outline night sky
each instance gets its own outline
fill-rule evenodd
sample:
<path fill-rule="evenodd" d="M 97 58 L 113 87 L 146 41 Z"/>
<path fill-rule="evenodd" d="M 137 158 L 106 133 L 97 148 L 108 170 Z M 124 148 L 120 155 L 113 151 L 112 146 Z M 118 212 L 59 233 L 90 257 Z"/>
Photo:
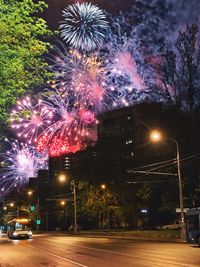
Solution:
<path fill-rule="evenodd" d="M 49 5 L 48 9 L 44 11 L 43 17 L 47 22 L 50 28 L 54 30 L 56 30 L 62 17 L 62 10 L 69 4 L 75 3 L 78 1 L 73 0 L 45 0 L 45 2 Z M 90 1 L 91 2 L 96 4 L 100 7 L 104 9 L 109 12 L 115 13 L 120 11 L 121 10 L 128 10 L 131 6 L 133 2 L 133 0 L 94 0 Z M 83 0 L 81 1 L 78 2 L 89 2 Z"/>

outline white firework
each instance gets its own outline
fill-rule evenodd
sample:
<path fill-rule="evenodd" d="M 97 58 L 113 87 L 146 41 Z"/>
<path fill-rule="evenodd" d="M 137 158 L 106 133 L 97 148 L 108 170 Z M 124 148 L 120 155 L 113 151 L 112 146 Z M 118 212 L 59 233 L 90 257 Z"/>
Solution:
<path fill-rule="evenodd" d="M 6 139 L 9 145 L 9 150 L 5 153 L 1 154 L 2 161 L 1 163 L 2 169 L 0 177 L 0 189 L 2 194 L 6 194 L 13 190 L 15 187 L 19 189 L 24 187 L 28 182 L 30 177 L 36 177 L 39 169 L 47 169 L 47 156 L 43 154 L 37 152 L 35 148 L 26 144 L 17 142 L 19 141 L 10 142 Z"/>
<path fill-rule="evenodd" d="M 107 32 L 109 28 L 108 22 L 104 13 L 98 6 L 90 3 L 77 3 L 67 6 L 63 11 L 63 15 L 64 19 L 60 26 L 61 33 L 61 37 L 72 47 L 78 50 L 83 51 L 91 51 L 97 48 L 105 38 Z"/>

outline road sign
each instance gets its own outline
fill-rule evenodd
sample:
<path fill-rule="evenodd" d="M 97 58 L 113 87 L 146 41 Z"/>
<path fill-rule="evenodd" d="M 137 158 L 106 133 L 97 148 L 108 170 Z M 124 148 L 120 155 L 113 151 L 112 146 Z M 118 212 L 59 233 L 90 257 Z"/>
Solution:
<path fill-rule="evenodd" d="M 31 206 L 30 210 L 33 211 L 35 210 L 35 206 Z"/>
<path fill-rule="evenodd" d="M 176 213 L 181 213 L 181 209 L 180 208 L 176 208 Z M 189 208 L 184 208 L 184 213 L 186 213 Z"/>
<path fill-rule="evenodd" d="M 41 224 L 41 220 L 39 218 L 36 222 L 37 225 L 40 225 Z"/>

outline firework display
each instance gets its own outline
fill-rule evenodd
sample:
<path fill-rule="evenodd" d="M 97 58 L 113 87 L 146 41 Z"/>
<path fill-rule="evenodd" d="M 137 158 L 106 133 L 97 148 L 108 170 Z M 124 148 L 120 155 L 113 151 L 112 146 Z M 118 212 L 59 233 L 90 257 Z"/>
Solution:
<path fill-rule="evenodd" d="M 53 74 L 52 78 L 41 91 L 38 98 L 25 97 L 18 101 L 15 108 L 10 112 L 10 122 L 11 128 L 21 142 L 32 144 L 29 146 L 16 141 L 12 143 L 10 152 L 2 154 L 3 162 L 3 173 L 0 177 L 0 194 L 5 194 L 15 187 L 21 187 L 27 182 L 29 177 L 37 175 L 37 170 L 45 166 L 47 157 L 55 157 L 65 154 L 74 153 L 86 148 L 88 144 L 96 142 L 97 138 L 97 115 L 102 112 L 143 102 L 153 100 L 158 102 L 165 101 L 164 90 L 155 90 L 161 82 L 160 77 L 155 75 L 156 63 L 161 60 L 161 53 L 156 45 L 153 47 L 149 45 L 154 39 L 156 44 L 158 37 L 154 30 L 148 31 L 146 26 L 159 27 L 156 32 L 166 32 L 167 26 L 162 18 L 159 18 L 160 22 L 155 25 L 153 11 L 156 15 L 157 5 L 147 8 L 146 13 L 142 14 L 138 8 L 115 16 L 108 16 L 96 5 L 84 2 L 68 5 L 63 11 L 63 20 L 60 26 L 60 34 L 63 40 L 55 42 L 52 50 L 48 56 L 48 70 Z M 157 1 L 150 1 L 150 6 Z M 144 24 L 145 20 L 149 22 Z"/>
<path fill-rule="evenodd" d="M 63 12 L 63 16 L 64 20 L 60 26 L 61 33 L 61 37 L 72 47 L 78 50 L 85 51 L 90 51 L 96 49 L 101 43 L 105 39 L 105 35 L 108 30 L 108 23 L 105 15 L 103 11 L 97 6 L 93 4 L 89 3 L 76 3 L 66 7 Z"/>
<path fill-rule="evenodd" d="M 37 141 L 37 138 L 42 131 L 49 126 L 52 122 L 53 113 L 48 106 L 43 103 L 42 100 L 38 100 L 36 104 L 32 104 L 30 97 L 27 97 L 17 102 L 16 110 L 12 110 L 12 111 L 10 115 L 11 127 L 17 132 L 17 136 L 26 139 L 28 143 L 32 143 Z"/>
<path fill-rule="evenodd" d="M 7 139 L 6 142 L 8 144 L 9 148 L 6 153 L 1 155 L 2 161 L 3 172 L 0 181 L 0 187 L 2 190 L 4 195 L 16 187 L 21 188 L 28 183 L 30 177 L 36 177 L 39 169 L 43 169 L 47 167 L 47 155 L 37 153 L 35 147 L 27 145 L 23 143 L 19 143 L 18 141 L 10 142 Z"/>

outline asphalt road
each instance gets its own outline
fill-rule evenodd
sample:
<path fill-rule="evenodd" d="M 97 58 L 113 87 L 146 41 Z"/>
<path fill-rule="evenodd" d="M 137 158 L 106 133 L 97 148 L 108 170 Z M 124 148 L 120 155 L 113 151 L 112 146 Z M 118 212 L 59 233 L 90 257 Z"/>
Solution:
<path fill-rule="evenodd" d="M 171 243 L 141 242 L 131 240 L 87 237 L 80 237 L 61 235 L 49 235 L 36 235 L 30 240 L 8 240 L 6 236 L 0 237 L 0 267 L 65 267 L 63 266 L 72 267 L 78 266 L 85 267 L 137 267 L 144 266 L 153 267 L 160 266 L 165 267 L 176 266 L 183 267 L 200 266 L 200 247 L 181 243 Z"/>

